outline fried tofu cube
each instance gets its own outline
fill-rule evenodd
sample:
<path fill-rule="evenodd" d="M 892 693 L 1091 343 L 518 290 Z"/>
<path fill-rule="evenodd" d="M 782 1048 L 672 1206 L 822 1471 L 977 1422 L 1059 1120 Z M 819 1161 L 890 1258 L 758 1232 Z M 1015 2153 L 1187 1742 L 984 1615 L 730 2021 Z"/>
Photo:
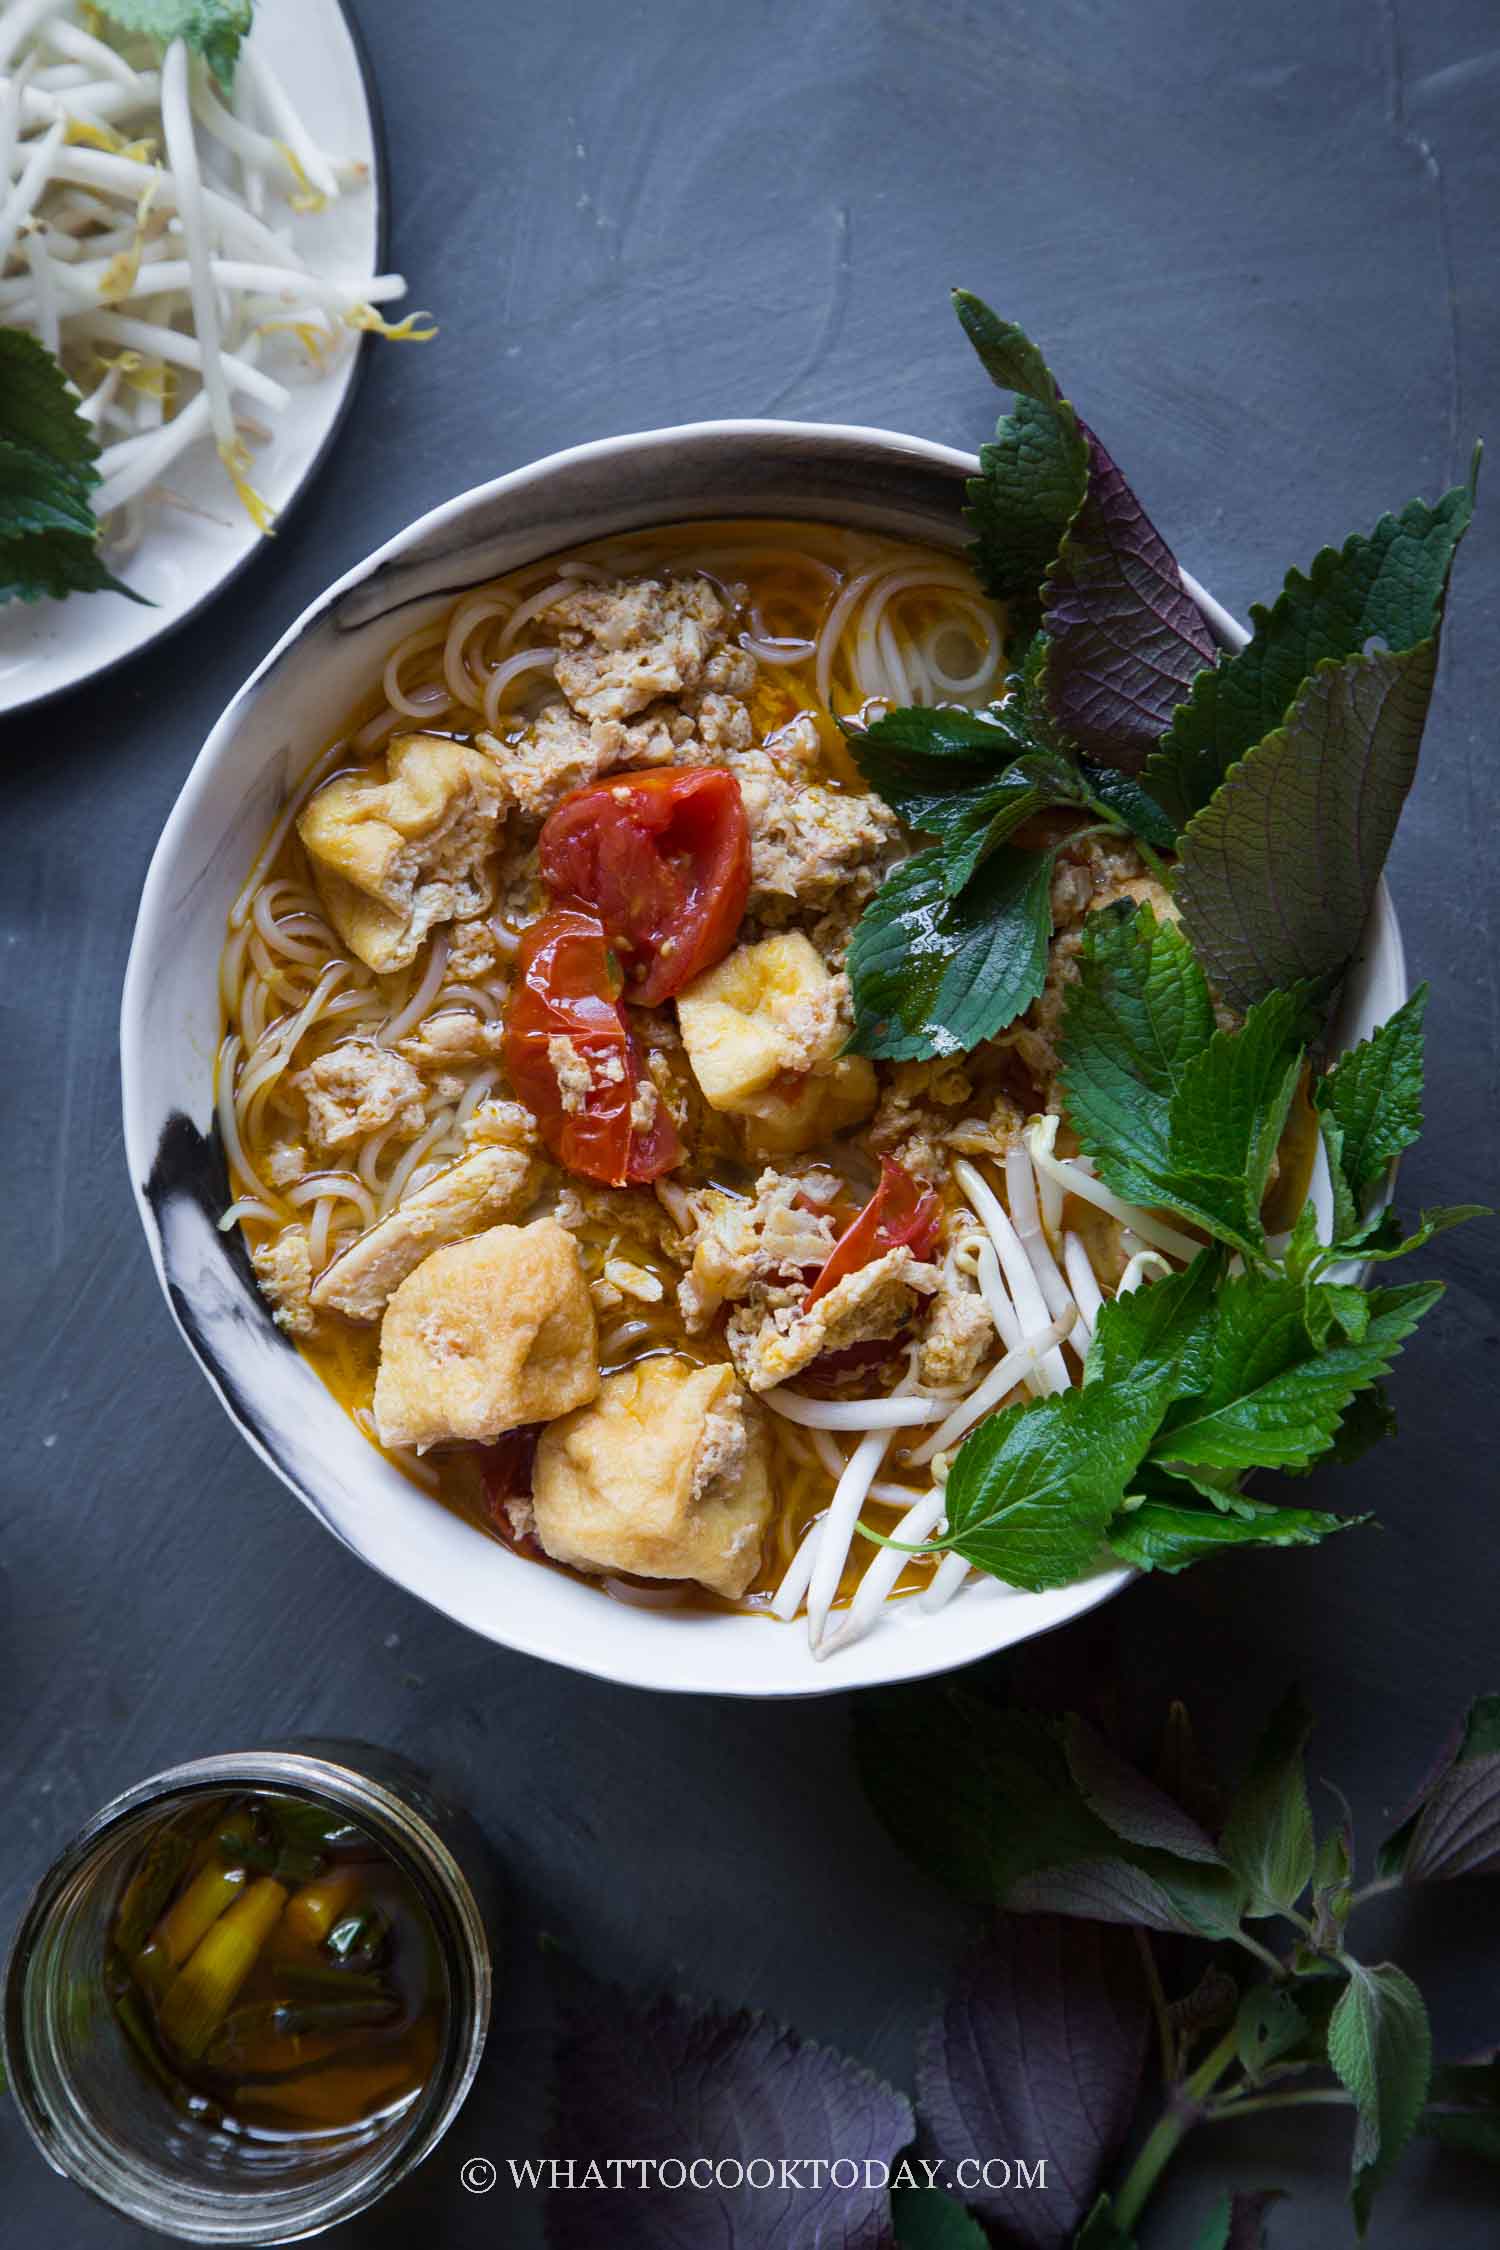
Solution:
<path fill-rule="evenodd" d="M 596 1401 L 548 1427 L 538 1445 L 533 1480 L 534 1531 L 548 1555 L 588 1572 L 622 1571 L 639 1577 L 695 1581 L 732 1599 L 744 1594 L 760 1568 L 762 1544 L 772 1505 L 768 1442 L 762 1409 L 746 1395 L 728 1364 L 694 1368 L 687 1360 L 661 1355 L 606 1377 Z"/>
<path fill-rule="evenodd" d="M 575 1241 L 554 1219 L 541 1219 L 525 1227 L 502 1225 L 432 1252 L 396 1289 L 384 1311 L 373 1415 L 382 1443 L 420 1448 L 455 1441 L 484 1442 L 521 1425 L 551 1420 L 593 1400 L 600 1387 L 595 1316 Z"/>
<path fill-rule="evenodd" d="M 827 1068 L 800 1078 L 790 1076 L 762 1094 L 746 1100 L 739 1111 L 741 1133 L 748 1155 L 773 1158 L 806 1152 L 871 1115 L 878 1091 L 873 1066 L 862 1056 L 848 1055 L 835 1058 Z"/>
<path fill-rule="evenodd" d="M 479 1147 L 413 1194 L 361 1235 L 323 1271 L 310 1292 L 313 1308 L 334 1310 L 359 1323 L 375 1322 L 399 1284 L 436 1250 L 522 1213 L 536 1190 L 537 1167 L 525 1151 L 492 1145 Z"/>
<path fill-rule="evenodd" d="M 383 763 L 336 776 L 317 790 L 297 820 L 298 833 L 309 856 L 320 896 L 336 929 L 360 960 L 381 975 L 410 965 L 431 928 L 450 919 L 470 918 L 489 909 L 494 891 L 489 865 L 510 798 L 498 768 L 481 750 L 446 738 L 412 733 L 393 738 Z"/>
<path fill-rule="evenodd" d="M 710 1107 L 745 1120 L 747 1144 L 757 1153 L 793 1154 L 858 1121 L 873 1109 L 877 1090 L 873 1068 L 865 1058 L 841 1054 L 850 1022 L 847 979 L 831 972 L 801 932 L 782 932 L 737 949 L 686 987 L 677 1000 L 679 1026 L 693 1072 Z"/>

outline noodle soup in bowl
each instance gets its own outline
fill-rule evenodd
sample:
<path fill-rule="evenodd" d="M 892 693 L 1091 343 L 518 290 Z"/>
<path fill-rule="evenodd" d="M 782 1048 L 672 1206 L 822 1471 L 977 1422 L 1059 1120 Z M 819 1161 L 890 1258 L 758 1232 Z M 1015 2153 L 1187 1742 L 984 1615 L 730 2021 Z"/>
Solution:
<path fill-rule="evenodd" d="M 1084 1307 L 1121 1279 L 1111 1220 L 1012 1147 L 995 1120 L 1045 1105 L 1024 1037 L 944 1085 L 848 1054 L 847 934 L 911 841 L 861 782 L 836 721 L 896 703 L 990 705 L 1003 686 L 1006 620 L 967 574 L 961 505 L 972 456 L 887 432 L 775 423 L 720 423 L 599 442 L 500 478 L 436 509 L 337 584 L 291 629 L 231 704 L 190 774 L 149 872 L 125 989 L 122 1042 L 127 1153 L 157 1271 L 185 1338 L 246 1439 L 326 1525 L 378 1569 L 492 1640 L 633 1685 L 758 1696 L 819 1693 L 958 1667 L 1076 1616 L 1127 1582 L 1119 1566 L 1037 1594 L 856 1536 L 857 1518 L 910 1548 L 940 1528 L 943 1452 L 1001 1399 L 1078 1380 Z M 1339 1040 L 1361 1038 L 1405 997 L 1399 934 L 1383 891 L 1345 990 Z M 1020 1239 L 1045 1235 L 1075 1333 L 1029 1287 Z M 1136 896 L 1141 870 L 1078 845 L 1078 886 Z M 1216 637 L 1238 647 L 1242 630 L 1189 580 Z"/>

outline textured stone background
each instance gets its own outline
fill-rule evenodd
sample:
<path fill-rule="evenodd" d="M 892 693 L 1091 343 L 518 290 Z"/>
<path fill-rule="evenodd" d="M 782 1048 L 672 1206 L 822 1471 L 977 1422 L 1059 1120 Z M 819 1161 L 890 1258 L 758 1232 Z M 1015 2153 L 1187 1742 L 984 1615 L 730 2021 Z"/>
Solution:
<path fill-rule="evenodd" d="M 1186 564 L 1240 614 L 1323 544 L 1455 479 L 1497 398 L 1500 43 L 1490 0 L 1263 0 L 1252 10 L 1166 1 L 966 0 L 556 0 L 526 12 L 479 0 L 359 0 L 391 139 L 392 259 L 444 326 L 428 350 L 374 349 L 343 440 L 312 494 L 232 592 L 165 647 L 5 732 L 3 1269 L 4 1517 L 0 1675 L 7 1767 L 0 1837 L 0 1929 L 64 1835 L 118 1787 L 177 1758 L 302 1731 L 367 1734 L 445 1768 L 504 1854 L 515 1889 L 513 1942 L 482 2080 L 453 2139 L 407 2190 L 333 2240 L 388 2250 L 420 2238 L 458 2250 L 541 2241 L 536 2215 L 459 2189 L 459 2159 L 536 2148 L 550 2035 L 534 1940 L 545 1925 L 607 1975 L 764 2007 L 910 2085 L 914 2029 L 968 1928 L 964 1916 L 902 1863 L 865 1809 L 850 1766 L 847 1702 L 759 1709 L 625 1693 L 506 1655 L 428 1613 L 331 1542 L 235 1438 L 167 1322 L 122 1175 L 114 1024 L 138 888 L 159 827 L 211 721 L 278 631 L 338 572 L 433 501 L 574 439 L 703 416 L 773 414 L 882 423 L 969 445 L 997 405 L 945 311 L 945 284 L 969 284 L 1038 334 Z M 1500 1685 L 1493 1528 L 1497 1325 L 1493 1234 L 1474 1229 L 1437 1247 L 1450 1294 L 1395 1380 L 1402 1434 L 1364 1470 L 1312 1480 L 1309 1503 L 1376 1509 L 1384 1526 L 1308 1555 L 1233 1562 L 1135 1591 L 1009 1666 L 1018 1693 L 1113 1700 L 1145 1722 L 1170 1692 L 1188 1696 L 1223 1754 L 1240 1755 L 1269 1699 L 1299 1677 L 1321 1714 L 1312 1767 L 1349 1791 L 1368 1846 L 1466 1697 Z M 1433 979 L 1430 1127 L 1404 1181 L 1413 1202 L 1494 1195 L 1498 1066 L 1494 846 L 1500 513 L 1492 496 L 1463 558 L 1425 762 L 1391 870 L 1414 972 Z M 1143 2233 L 1148 2250 L 1186 2243 L 1219 2186 L 1281 2182 L 1296 2196 L 1271 2222 L 1277 2250 L 1339 2244 L 1347 2119 L 1317 2114 L 1196 2138 Z M 1392 1905 L 1374 1930 L 1426 1984 L 1445 2054 L 1500 2039 L 1493 1895 L 1461 1888 Z M 1374 2239 L 1391 2250 L 1475 2250 L 1494 2241 L 1494 2174 L 1419 2148 L 1380 2203 Z M 20 2250 L 108 2250 L 138 2237 L 49 2176 L 0 2102 L 1 2236 Z"/>

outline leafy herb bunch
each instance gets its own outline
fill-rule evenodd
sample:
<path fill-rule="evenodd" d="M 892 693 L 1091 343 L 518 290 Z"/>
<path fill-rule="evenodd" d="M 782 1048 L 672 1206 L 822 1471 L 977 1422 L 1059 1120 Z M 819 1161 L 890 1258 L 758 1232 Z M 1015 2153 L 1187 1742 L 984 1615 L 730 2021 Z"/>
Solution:
<path fill-rule="evenodd" d="M 815 2242 L 836 2250 L 1132 2250 L 1140 2214 L 1185 2135 L 1199 2126 L 1307 2106 L 1352 2110 L 1351 2205 L 1362 2234 L 1376 2192 L 1415 2133 L 1500 2163 L 1500 2062 L 1495 2054 L 1434 2069 L 1426 2010 L 1413 1980 L 1392 1961 L 1367 1962 L 1351 1932 L 1360 1906 L 1377 1892 L 1461 1876 L 1500 1875 L 1500 1695 L 1475 1704 L 1358 1886 L 1352 1820 L 1335 1792 L 1335 1823 L 1318 1837 L 1303 1772 L 1309 1716 L 1294 1696 L 1273 1716 L 1242 1785 L 1227 1798 L 1206 1775 L 1183 1707 L 1173 1706 L 1152 1772 L 1137 1770 L 1080 1716 L 1051 1720 L 1002 1709 L 974 1695 L 915 1690 L 862 1706 L 857 1737 L 867 1791 L 898 1843 L 959 1896 L 992 1910 L 983 1934 L 964 1956 L 919 2043 L 915 2103 L 850 2060 L 762 2016 L 605 1989 L 556 1952 L 551 1955 L 561 2022 L 549 2153 L 574 2171 L 547 2199 L 547 2236 L 555 2250 L 655 2250 L 658 2244 L 764 2250 Z M 1275 2188 L 1223 2197 L 1208 2216 L 1192 2250 L 1261 2250 Z"/>
<path fill-rule="evenodd" d="M 1352 1458 L 1394 1425 L 1379 1385 L 1396 1352 L 1441 1295 L 1439 1284 L 1360 1287 L 1360 1267 L 1405 1256 L 1479 1206 L 1429 1210 L 1408 1233 L 1384 1205 L 1391 1164 L 1421 1131 L 1423 987 L 1368 1041 L 1323 1068 L 1324 1018 L 1363 929 L 1417 759 L 1453 558 L 1473 511 L 1474 483 L 1407 508 L 1291 575 L 1243 649 L 1223 661 L 1165 543 L 1028 338 L 962 294 L 958 315 L 994 381 L 1019 393 L 969 488 L 974 568 L 1025 642 L 1005 699 L 991 711 L 896 709 L 848 738 L 862 773 L 912 827 L 938 839 L 898 868 L 859 922 L 849 956 L 859 1049 L 905 1059 L 973 1048 L 1029 1007 L 1046 980 L 1055 850 L 1012 841 L 1037 812 L 1062 806 L 1133 842 L 1169 893 L 1167 913 L 1125 903 L 1089 917 L 1063 1011 L 1060 1089 L 1065 1120 L 1109 1205 L 1187 1269 L 1102 1309 L 1079 1390 L 1011 1407 L 978 1427 L 951 1464 L 945 1545 L 1013 1584 L 1035 1590 L 1072 1582 L 1107 1549 L 1137 1567 L 1175 1570 L 1230 1547 L 1315 1543 L 1347 1519 L 1244 1495 L 1250 1472 Z M 1323 1240 L 1310 1202 L 1287 1237 L 1268 1235 L 1262 1213 L 1289 1117 L 1310 1099 L 1327 1158 L 1333 1218 Z M 1055 1167 L 1055 1119 L 1031 1127 L 1032 1154 Z"/>
<path fill-rule="evenodd" d="M 1416 2132 L 1500 2163 L 1500 2062 L 1497 2053 L 1434 2069 L 1428 2014 L 1415 1983 L 1398 1965 L 1357 1955 L 1349 1926 L 1364 1901 L 1397 1887 L 1500 1872 L 1500 1695 L 1474 1703 L 1358 1886 L 1352 1816 L 1335 1790 L 1338 1818 L 1317 1835 L 1303 1768 L 1311 1718 L 1295 1693 L 1272 1716 L 1241 1786 L 1226 1800 L 1202 1770 L 1185 1710 L 1173 1706 L 1154 1773 L 1138 1771 L 1079 1715 L 1052 1722 L 956 1692 L 946 1700 L 963 1759 L 934 1762 L 931 1698 L 895 1697 L 861 1719 L 860 1756 L 868 1792 L 899 1843 L 961 1896 L 1004 1910 L 963 1965 L 922 2047 L 917 2096 L 926 2141 L 949 2161 L 980 2146 L 1053 2150 L 1060 2190 L 1044 2198 L 1001 2188 L 973 2206 L 1000 2241 L 1091 2250 L 1132 2250 L 1132 2229 L 1184 2135 L 1200 2124 L 1318 2105 L 1353 2109 L 1350 2208 L 1362 2237 L 1375 2194 Z M 1226 2199 L 1195 2250 L 1255 2250 L 1272 2193 Z M 1112 2193 L 1102 2193 L 1134 2124 L 1154 2045 L 1160 2112 Z M 979 2246 L 987 2237 L 978 2227 L 908 2239 Z M 1205 1957 L 1162 1936 L 1212 1945 Z"/>

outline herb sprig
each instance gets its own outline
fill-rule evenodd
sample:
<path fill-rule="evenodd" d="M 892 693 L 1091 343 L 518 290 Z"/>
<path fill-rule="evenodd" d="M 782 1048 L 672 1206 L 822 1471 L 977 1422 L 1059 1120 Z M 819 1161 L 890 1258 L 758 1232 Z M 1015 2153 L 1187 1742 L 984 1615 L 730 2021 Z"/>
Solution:
<path fill-rule="evenodd" d="M 1418 500 L 1289 577 L 1272 607 L 1255 609 L 1249 646 L 1223 660 L 1159 533 L 1028 337 L 969 294 L 957 294 L 958 317 L 992 380 L 1017 394 L 967 489 L 972 564 L 983 588 L 1007 604 L 1018 658 L 1003 704 L 985 715 L 898 709 L 850 739 L 860 769 L 916 829 L 940 840 L 897 872 L 863 914 L 849 951 L 857 1049 L 874 1057 L 909 1058 L 971 1049 L 1026 1011 L 1042 988 L 1051 923 L 1043 852 L 1028 881 L 1010 836 L 1034 811 L 1070 805 L 1135 838 L 1147 859 L 1175 850 L 1172 888 L 1200 962 L 1220 997 L 1241 1008 L 1305 981 L 1326 1002 L 1358 942 L 1414 771 L 1435 675 L 1449 575 L 1473 510 L 1476 475 L 1431 506 Z"/>
<path fill-rule="evenodd" d="M 1006 1710 L 972 1694 L 917 1689 L 861 1704 L 856 1743 L 869 1797 L 899 1845 L 949 1889 L 988 1912 L 918 2043 L 915 2103 L 847 2058 L 763 2017 L 664 1996 L 641 2001 L 597 1984 L 555 1951 L 551 1955 L 561 2026 L 549 2154 L 565 2172 L 546 2201 L 549 2244 L 646 2250 L 663 2239 L 762 2250 L 808 2240 L 872 2250 L 983 2250 L 999 2242 L 1039 2250 L 1136 2250 L 1138 2221 L 1186 2136 L 1222 2121 L 1266 2119 L 1269 2162 L 1277 2118 L 1298 2106 L 1353 2115 L 1349 2204 L 1362 2234 L 1376 2194 L 1415 2135 L 1500 2162 L 1500 2064 L 1494 2055 L 1434 2067 L 1428 2015 L 1416 1983 L 1396 1962 L 1369 1959 L 1354 1934 L 1361 1907 L 1376 1894 L 1433 1880 L 1500 1875 L 1500 1695 L 1475 1703 L 1361 1883 L 1353 1821 L 1336 1791 L 1332 1821 L 1315 1824 L 1304 1769 L 1310 1716 L 1294 1694 L 1273 1714 L 1239 1788 L 1227 1793 L 1206 1773 L 1185 1710 L 1174 1704 L 1149 1771 L 1131 1762 L 1087 1720 Z M 1225 2193 L 1206 2214 L 1193 2250 L 1262 2250 L 1279 2188 Z"/>
<path fill-rule="evenodd" d="M 1416 2133 L 1500 2161 L 1500 2071 L 1493 2055 L 1434 2069 L 1428 2016 L 1418 1987 L 1399 1965 L 1356 1953 L 1350 1925 L 1362 1904 L 1385 1890 L 1459 1876 L 1500 1875 L 1500 1695 L 1475 1702 L 1362 1885 L 1356 1881 L 1354 1822 L 1335 1790 L 1336 1819 L 1317 1834 L 1303 1764 L 1312 1718 L 1295 1693 L 1271 1716 L 1245 1778 L 1227 1797 L 1203 1772 L 1186 1712 L 1174 1705 L 1153 1772 L 1132 1766 L 1081 1716 L 1048 1720 L 950 1691 L 947 1720 L 964 1756 L 935 1760 L 932 1698 L 906 1694 L 862 1710 L 857 1743 L 868 1794 L 900 1845 L 952 1889 L 1003 1914 L 965 1964 L 922 2050 L 917 2099 L 928 2143 L 947 2158 L 1017 2140 L 1010 2081 L 985 2065 L 996 2037 L 1045 2062 L 1049 2087 L 1100 2089 L 1087 2111 L 1095 2134 L 1081 2161 L 1074 2118 L 1041 2120 L 1035 2140 L 1060 2131 L 1072 2201 L 1066 2211 L 1003 2190 L 973 2205 L 979 2219 L 1038 2246 L 1131 2250 L 1136 2222 L 1184 2136 L 1199 2125 L 1313 2106 L 1354 2111 L 1349 2204 L 1361 2236 L 1375 2195 Z M 1257 2244 L 1273 2193 L 1225 2199 L 1203 2242 Z M 1162 2111 L 1114 2191 L 1106 2192 L 1147 2078 L 1146 2045 L 1155 2047 Z M 1213 1946 L 1183 1977 L 1181 1951 L 1158 1957 L 1154 1932 Z M 988 2010 L 1003 2006 L 1009 2021 L 989 2028 Z"/>
<path fill-rule="evenodd" d="M 1240 1489 L 1254 1470 L 1303 1473 L 1322 1461 L 1350 1461 L 1393 1426 L 1381 1386 L 1395 1356 L 1442 1295 L 1441 1283 L 1362 1286 L 1358 1268 L 1398 1260 L 1483 1207 L 1427 1209 L 1408 1230 L 1378 1193 L 1391 1163 L 1421 1133 L 1423 987 L 1368 1040 L 1317 1073 L 1306 1042 L 1314 1022 L 1305 988 L 1268 994 L 1233 1030 L 1219 1027 L 1206 978 L 1180 928 L 1125 904 L 1092 916 L 1063 1018 L 1063 1083 L 1069 1120 L 1098 1180 L 1126 1200 L 1169 1215 L 1208 1239 L 1182 1270 L 1100 1308 L 1079 1390 L 1012 1405 L 978 1425 L 948 1467 L 945 1546 L 1005 1581 L 1035 1591 L 1072 1582 L 1108 1551 L 1139 1568 L 1174 1572 L 1231 1547 L 1310 1545 L 1365 1518 L 1270 1504 Z M 1287 1237 L 1269 1237 L 1262 1214 L 1268 1182 L 1292 1101 L 1308 1085 L 1332 1179 L 1333 1238 L 1321 1241 L 1310 1200 Z M 1033 1146 L 1045 1160 L 1056 1128 L 1048 1121 L 1030 1128 Z"/>

